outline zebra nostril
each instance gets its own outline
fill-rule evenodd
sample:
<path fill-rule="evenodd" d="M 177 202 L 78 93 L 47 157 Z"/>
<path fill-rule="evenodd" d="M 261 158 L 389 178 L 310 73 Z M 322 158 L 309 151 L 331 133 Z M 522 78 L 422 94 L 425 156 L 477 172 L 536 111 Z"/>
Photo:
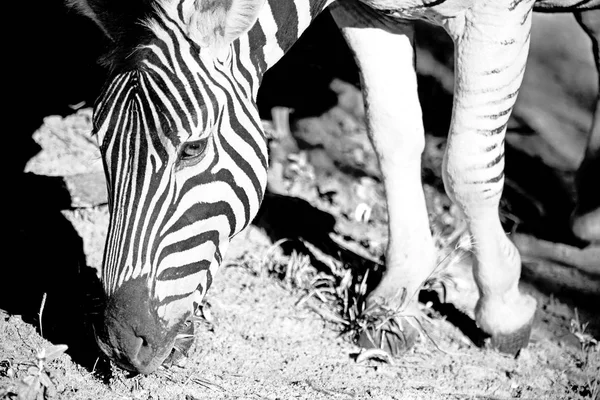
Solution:
<path fill-rule="evenodd" d="M 142 343 L 141 344 L 142 347 L 148 347 L 149 344 L 145 336 L 140 336 L 139 339 L 141 339 Z"/>
<path fill-rule="evenodd" d="M 153 359 L 155 356 L 153 347 L 148 340 L 146 336 L 139 336 L 136 338 L 137 342 L 137 349 L 136 360 L 144 364 Z"/>

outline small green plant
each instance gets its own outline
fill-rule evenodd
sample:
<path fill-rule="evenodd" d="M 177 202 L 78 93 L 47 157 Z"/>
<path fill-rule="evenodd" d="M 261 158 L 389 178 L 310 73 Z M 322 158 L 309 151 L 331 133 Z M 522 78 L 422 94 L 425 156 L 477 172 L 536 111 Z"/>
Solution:
<path fill-rule="evenodd" d="M 46 399 L 49 393 L 54 387 L 54 386 L 47 372 L 46 365 L 52 360 L 58 357 L 66 351 L 68 347 L 67 345 L 52 345 L 41 350 L 37 353 L 35 365 L 28 367 L 27 374 L 20 383 L 19 392 L 19 399 L 26 400 L 31 400 Z"/>

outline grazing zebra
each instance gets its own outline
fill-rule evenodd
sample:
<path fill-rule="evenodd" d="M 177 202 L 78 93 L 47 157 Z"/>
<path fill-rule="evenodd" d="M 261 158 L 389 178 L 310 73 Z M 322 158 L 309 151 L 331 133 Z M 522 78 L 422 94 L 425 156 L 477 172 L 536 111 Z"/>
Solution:
<path fill-rule="evenodd" d="M 100 26 L 115 44 L 105 60 L 112 73 L 95 106 L 94 130 L 100 144 L 108 183 L 111 214 L 101 276 L 108 303 L 96 333 L 100 347 L 122 368 L 150 374 L 168 357 L 197 304 L 208 289 L 232 236 L 247 226 L 257 212 L 265 190 L 267 171 L 267 147 L 255 101 L 263 73 L 278 61 L 322 10 L 334 2 L 327 0 L 147 0 L 141 1 L 69 0 Z M 419 315 L 413 295 L 434 267 L 434 250 L 421 183 L 420 159 L 424 146 L 423 122 L 417 94 L 413 20 L 424 19 L 444 27 L 456 44 L 454 107 L 443 171 L 446 190 L 464 214 L 474 239 L 474 275 L 481 295 L 475 311 L 477 324 L 492 337 L 492 344 L 501 351 L 514 352 L 527 344 L 537 302 L 519 291 L 520 256 L 499 225 L 498 206 L 503 186 L 505 129 L 522 80 L 528 51 L 533 0 L 348 0 L 335 3 L 330 9 L 360 67 L 368 130 L 379 159 L 386 191 L 389 215 L 389 238 L 386 274 L 367 300 L 370 304 L 404 308 L 403 315 Z M 400 330 L 394 333 L 369 332 L 377 344 L 399 353 L 414 343 L 415 329 L 399 319 Z M 573 11 L 598 8 L 599 0 L 577 1 L 548 0 L 539 4 Z M 595 56 L 598 61 L 598 11 L 578 18 L 594 42 Z M 600 119 L 597 111 L 585 165 L 597 162 Z"/>

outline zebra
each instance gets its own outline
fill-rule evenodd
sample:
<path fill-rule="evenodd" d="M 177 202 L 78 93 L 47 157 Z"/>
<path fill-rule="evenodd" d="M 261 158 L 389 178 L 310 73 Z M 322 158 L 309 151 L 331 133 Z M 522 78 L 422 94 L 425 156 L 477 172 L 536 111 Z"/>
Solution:
<path fill-rule="evenodd" d="M 268 163 L 267 145 L 255 101 L 263 74 L 283 56 L 317 15 L 328 7 L 356 58 L 365 99 L 367 129 L 378 157 L 385 188 L 389 218 L 389 239 L 384 277 L 368 298 L 368 304 L 403 309 L 396 333 L 365 332 L 378 343 L 362 343 L 382 347 L 398 355 L 415 343 L 416 331 L 407 321 L 420 315 L 413 296 L 434 267 L 434 249 L 421 182 L 420 159 L 425 144 L 421 110 L 418 99 L 413 20 L 425 20 L 444 27 L 455 43 L 455 86 L 453 114 L 443 166 L 443 178 L 447 193 L 463 213 L 474 238 L 474 275 L 480 295 L 475 311 L 476 322 L 491 338 L 492 347 L 511 354 L 527 346 L 536 306 L 535 298 L 518 290 L 521 264 L 519 253 L 503 231 L 497 212 L 503 187 L 504 144 L 507 122 L 519 91 L 528 53 L 534 0 L 227 0 L 146 0 L 142 1 L 66 0 L 96 22 L 113 43 L 104 61 L 111 73 L 94 107 L 93 128 L 101 150 L 109 194 L 110 220 L 100 275 L 107 303 L 96 331 L 98 346 L 119 366 L 138 373 L 151 374 L 168 358 L 178 341 L 192 336 L 189 319 L 210 286 L 231 238 L 251 222 L 265 194 Z M 600 0 L 539 0 L 541 10 L 577 12 L 579 22 L 593 40 L 595 57 L 599 67 Z M 600 134 L 600 115 L 597 107 L 580 182 L 590 182 L 589 165 L 597 165 Z M 597 217 L 597 210 L 586 209 L 578 215 Z M 589 227 L 596 240 L 600 236 Z"/>

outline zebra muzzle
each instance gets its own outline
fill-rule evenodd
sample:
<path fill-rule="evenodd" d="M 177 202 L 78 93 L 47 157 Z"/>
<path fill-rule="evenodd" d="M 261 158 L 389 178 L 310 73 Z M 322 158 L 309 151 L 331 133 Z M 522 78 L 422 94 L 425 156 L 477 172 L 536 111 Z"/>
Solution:
<path fill-rule="evenodd" d="M 189 315 L 182 315 L 179 323 L 170 323 L 160 318 L 157 313 L 157 303 L 151 297 L 145 280 L 140 279 L 126 282 L 108 298 L 103 316 L 97 324 L 95 329 L 97 342 L 101 350 L 120 367 L 133 372 L 144 374 L 149 374 L 153 372 L 168 358 L 172 351 L 183 324 L 188 319 Z"/>

